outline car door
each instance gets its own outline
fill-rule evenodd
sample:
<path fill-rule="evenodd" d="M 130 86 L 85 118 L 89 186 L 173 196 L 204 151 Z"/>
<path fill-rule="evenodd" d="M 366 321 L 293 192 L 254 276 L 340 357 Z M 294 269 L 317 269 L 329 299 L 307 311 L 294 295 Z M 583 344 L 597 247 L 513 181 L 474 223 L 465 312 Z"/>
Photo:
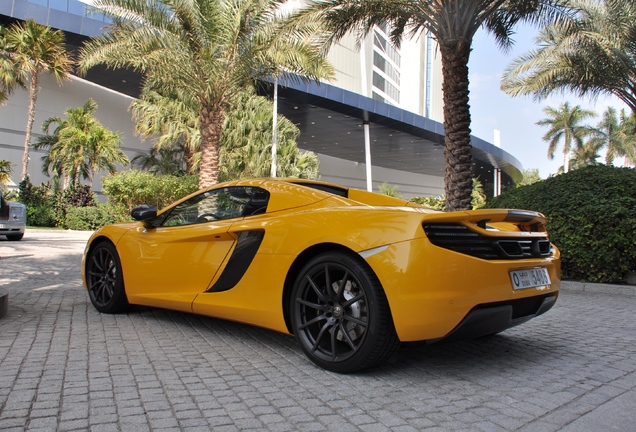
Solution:
<path fill-rule="evenodd" d="M 203 192 L 175 206 L 162 214 L 155 223 L 157 228 L 147 228 L 141 227 L 126 234 L 117 245 L 124 264 L 122 269 L 128 298 L 131 303 L 190 311 L 192 301 L 197 294 L 206 290 L 234 246 L 237 236 L 229 231 L 232 224 L 243 219 L 245 212 L 254 212 L 251 199 L 254 187 L 231 186 Z"/>

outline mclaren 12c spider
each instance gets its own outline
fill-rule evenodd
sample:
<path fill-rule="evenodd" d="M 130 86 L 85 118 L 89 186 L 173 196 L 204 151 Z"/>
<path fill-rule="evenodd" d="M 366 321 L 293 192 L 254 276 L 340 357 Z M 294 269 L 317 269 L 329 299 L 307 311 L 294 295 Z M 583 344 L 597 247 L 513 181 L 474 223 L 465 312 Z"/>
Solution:
<path fill-rule="evenodd" d="M 82 266 L 83 281 L 92 305 L 102 313 L 118 313 L 135 304 L 164 308 L 246 323 L 294 335 L 307 357 L 321 368 L 345 374 L 374 366 L 388 358 L 402 342 L 466 339 L 497 333 L 542 314 L 554 306 L 560 287 L 560 252 L 549 242 L 543 214 L 522 210 L 482 210 L 451 212 L 435 211 L 400 199 L 323 182 L 295 179 L 253 179 L 223 183 L 194 193 L 160 211 L 148 205 L 133 208 L 131 215 L 137 222 L 109 225 L 95 232 L 87 243 Z"/>

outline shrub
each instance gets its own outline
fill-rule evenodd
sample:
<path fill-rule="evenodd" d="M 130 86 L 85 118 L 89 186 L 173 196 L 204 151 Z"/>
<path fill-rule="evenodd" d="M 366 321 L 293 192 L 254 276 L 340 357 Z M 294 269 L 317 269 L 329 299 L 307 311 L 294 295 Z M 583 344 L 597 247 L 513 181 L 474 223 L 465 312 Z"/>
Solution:
<path fill-rule="evenodd" d="M 508 191 L 486 203 L 488 208 L 515 208 L 539 211 L 547 216 L 550 239 L 562 252 L 562 274 L 565 279 L 584 280 L 593 282 L 618 283 L 622 281 L 627 272 L 636 272 L 636 169 L 601 166 L 589 166 L 536 183 Z"/>
<path fill-rule="evenodd" d="M 446 203 L 444 196 L 433 196 L 425 197 L 417 196 L 410 199 L 410 201 L 427 207 L 436 210 L 444 211 Z"/>
<path fill-rule="evenodd" d="M 102 204 L 101 203 L 94 206 L 84 207 L 78 207 L 72 206 L 68 207 L 66 212 L 65 227 L 74 230 L 95 230 L 109 224 L 120 222 L 132 221 L 126 207 L 122 205 Z"/>
<path fill-rule="evenodd" d="M 107 176 L 102 179 L 102 189 L 110 203 L 122 205 L 129 209 L 142 204 L 150 204 L 159 209 L 191 193 L 195 192 L 198 188 L 198 177 L 192 175 L 179 177 L 170 175 L 157 175 L 136 170 L 130 170 Z"/>
<path fill-rule="evenodd" d="M 91 207 L 96 205 L 96 197 L 90 185 L 75 185 L 63 190 L 56 191 L 54 196 L 55 202 L 54 208 L 56 223 L 56 225 L 66 228 L 70 228 L 66 224 L 66 216 L 68 209 L 75 207 Z"/>
<path fill-rule="evenodd" d="M 51 205 L 43 204 L 37 204 L 35 205 L 27 205 L 27 222 L 29 226 L 42 227 L 56 227 L 57 225 L 56 215 L 54 209 Z"/>
<path fill-rule="evenodd" d="M 55 192 L 51 190 L 50 184 L 44 182 L 39 186 L 34 186 L 26 176 L 19 184 L 19 201 L 25 205 L 27 210 L 27 222 L 30 226 L 49 227 L 54 227 L 57 225 L 55 209 Z"/>
<path fill-rule="evenodd" d="M 416 196 L 411 198 L 410 201 L 430 208 L 436 210 L 444 211 L 446 207 L 446 200 L 444 195 L 440 195 L 436 196 L 432 195 L 433 196 L 426 197 Z M 471 205 L 473 210 L 484 207 L 486 201 L 486 197 L 483 191 L 483 185 L 477 178 L 473 178 L 473 186 L 471 196 Z"/>

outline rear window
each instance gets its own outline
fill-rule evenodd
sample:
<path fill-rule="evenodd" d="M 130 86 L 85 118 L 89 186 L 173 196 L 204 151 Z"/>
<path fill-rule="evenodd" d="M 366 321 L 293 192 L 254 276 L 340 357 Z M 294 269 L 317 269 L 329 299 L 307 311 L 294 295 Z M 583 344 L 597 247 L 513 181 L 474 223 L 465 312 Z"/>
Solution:
<path fill-rule="evenodd" d="M 332 194 L 338 196 L 346 198 L 348 197 L 348 189 L 329 185 L 313 183 L 297 182 L 292 182 L 295 184 L 315 189 Z"/>

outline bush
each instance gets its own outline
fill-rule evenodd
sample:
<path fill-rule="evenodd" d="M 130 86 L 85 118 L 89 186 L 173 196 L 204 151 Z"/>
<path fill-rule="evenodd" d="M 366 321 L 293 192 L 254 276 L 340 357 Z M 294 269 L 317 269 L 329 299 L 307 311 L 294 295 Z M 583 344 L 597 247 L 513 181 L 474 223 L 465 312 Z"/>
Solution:
<path fill-rule="evenodd" d="M 426 197 L 416 196 L 411 198 L 410 201 L 427 207 L 436 210 L 444 211 L 446 207 L 446 200 L 444 195 L 440 195 L 436 196 L 432 195 L 433 196 Z M 486 197 L 483 191 L 483 185 L 477 178 L 473 178 L 471 198 L 471 205 L 473 210 L 475 210 L 484 207 L 486 201 Z"/>
<path fill-rule="evenodd" d="M 486 203 L 488 208 L 515 208 L 539 211 L 547 216 L 550 239 L 562 252 L 562 273 L 564 279 L 582 280 L 607 283 L 620 283 L 628 272 L 636 271 L 636 169 L 602 166 L 586 167 L 536 183 L 508 191 Z"/>
<path fill-rule="evenodd" d="M 432 209 L 441 211 L 445 210 L 446 203 L 444 196 L 433 196 L 425 197 L 417 196 L 410 199 L 410 201 L 420 205 L 422 205 Z"/>
<path fill-rule="evenodd" d="M 68 207 L 66 212 L 65 227 L 74 230 L 95 230 L 109 224 L 120 222 L 132 221 L 129 215 L 127 208 L 121 205 L 103 204 L 100 203 L 95 206 L 83 207 Z"/>
<path fill-rule="evenodd" d="M 55 207 L 55 192 L 51 190 L 50 184 L 44 183 L 39 186 L 34 186 L 26 176 L 19 184 L 19 201 L 26 206 L 27 212 L 27 222 L 30 226 L 47 227 L 53 227 L 57 226 Z"/>
<path fill-rule="evenodd" d="M 160 209 L 198 189 L 198 177 L 192 175 L 179 177 L 170 175 L 158 175 L 136 170 L 130 170 L 107 176 L 102 179 L 102 189 L 110 203 L 122 205 L 129 209 L 142 204 L 150 204 Z"/>
<path fill-rule="evenodd" d="M 59 190 L 55 192 L 55 207 L 54 209 L 55 213 L 56 225 L 66 228 L 70 228 L 66 224 L 66 216 L 68 209 L 75 207 L 91 207 L 96 205 L 96 197 L 90 185 L 76 185 L 75 186 L 71 186 L 65 190 Z"/>
<path fill-rule="evenodd" d="M 43 204 L 37 204 L 35 205 L 27 205 L 27 222 L 29 226 L 42 227 L 56 227 L 57 225 L 56 215 L 54 209 L 51 205 Z"/>

